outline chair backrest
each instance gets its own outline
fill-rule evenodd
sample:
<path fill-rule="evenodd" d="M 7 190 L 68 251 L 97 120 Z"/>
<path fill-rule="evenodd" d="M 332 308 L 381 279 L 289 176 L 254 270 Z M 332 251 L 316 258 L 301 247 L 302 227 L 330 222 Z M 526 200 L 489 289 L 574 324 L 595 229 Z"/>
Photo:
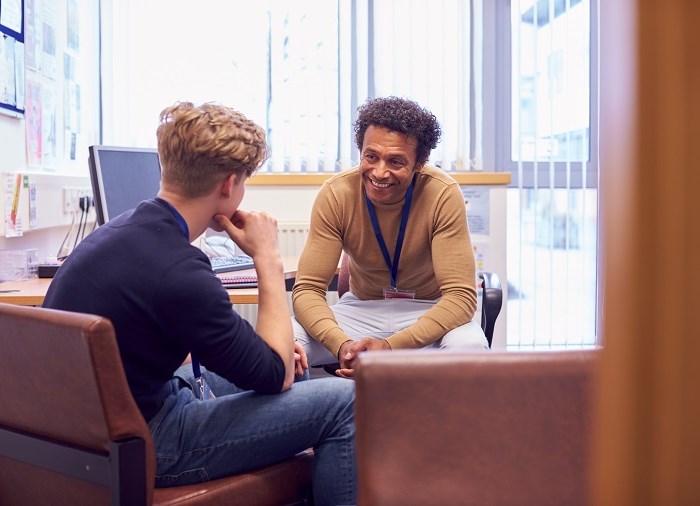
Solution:
<path fill-rule="evenodd" d="M 434 350 L 399 351 L 361 354 L 356 372 L 356 443 L 358 463 L 359 503 L 365 506 L 427 504 L 456 505 L 588 505 L 595 380 L 598 350 L 542 352 L 500 352 L 444 353 Z"/>
<path fill-rule="evenodd" d="M 98 316 L 31 307 L 0 304 L 0 370 L 3 374 L 0 405 L 0 504 L 107 504 L 115 502 L 115 491 L 110 482 L 121 464 L 113 457 L 122 455 L 122 466 L 127 462 L 124 454 L 115 454 L 115 445 L 128 441 L 132 452 L 140 453 L 140 464 L 128 470 L 130 490 L 142 505 L 150 503 L 155 466 L 150 432 L 130 392 L 124 373 L 111 321 Z M 63 471 L 75 459 L 73 477 L 51 471 L 59 468 Z"/>
<path fill-rule="evenodd" d="M 501 284 L 498 275 L 494 272 L 489 272 L 480 272 L 479 275 L 482 285 L 481 327 L 484 332 L 488 342 L 489 347 L 491 347 L 494 334 L 496 320 L 501 310 L 503 297 Z"/>
<path fill-rule="evenodd" d="M 500 312 L 502 305 L 502 289 L 498 275 L 492 272 L 485 272 L 479 274 L 482 283 L 483 293 L 481 313 L 481 326 L 487 339 L 490 348 L 493 338 L 496 320 Z M 349 267 L 349 256 L 343 252 L 337 280 L 337 286 L 338 296 L 340 297 L 349 290 L 349 282 L 350 278 Z"/>

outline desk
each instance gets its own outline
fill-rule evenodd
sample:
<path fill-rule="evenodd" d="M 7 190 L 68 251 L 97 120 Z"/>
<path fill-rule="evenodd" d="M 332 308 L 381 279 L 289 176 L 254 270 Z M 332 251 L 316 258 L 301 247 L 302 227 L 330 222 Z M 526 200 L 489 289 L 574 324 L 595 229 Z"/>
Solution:
<path fill-rule="evenodd" d="M 0 282 L 0 303 L 31 306 L 42 306 L 48 288 L 52 282 L 52 278 L 36 278 L 27 280 Z M 235 304 L 258 304 L 258 288 L 234 288 L 228 289 L 230 301 Z M 289 291 L 295 280 L 298 257 L 283 257 L 285 282 Z M 254 268 L 228 273 L 235 275 L 255 275 Z"/>

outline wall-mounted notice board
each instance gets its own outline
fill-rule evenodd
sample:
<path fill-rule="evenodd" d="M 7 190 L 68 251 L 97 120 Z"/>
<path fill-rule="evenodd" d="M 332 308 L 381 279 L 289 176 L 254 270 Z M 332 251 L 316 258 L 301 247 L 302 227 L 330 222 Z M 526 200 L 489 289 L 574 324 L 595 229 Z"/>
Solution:
<path fill-rule="evenodd" d="M 22 117 L 25 109 L 25 51 L 24 18 L 24 0 L 0 0 L 0 112 L 14 116 Z"/>

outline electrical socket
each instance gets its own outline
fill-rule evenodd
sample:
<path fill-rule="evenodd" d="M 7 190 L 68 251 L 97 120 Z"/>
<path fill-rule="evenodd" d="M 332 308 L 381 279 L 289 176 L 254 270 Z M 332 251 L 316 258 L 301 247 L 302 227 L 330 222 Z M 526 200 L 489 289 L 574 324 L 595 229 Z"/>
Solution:
<path fill-rule="evenodd" d="M 75 211 L 76 212 L 80 211 L 80 198 L 86 196 L 92 198 L 92 192 L 90 188 L 84 187 L 63 187 L 63 210 L 64 214 L 69 214 Z"/>

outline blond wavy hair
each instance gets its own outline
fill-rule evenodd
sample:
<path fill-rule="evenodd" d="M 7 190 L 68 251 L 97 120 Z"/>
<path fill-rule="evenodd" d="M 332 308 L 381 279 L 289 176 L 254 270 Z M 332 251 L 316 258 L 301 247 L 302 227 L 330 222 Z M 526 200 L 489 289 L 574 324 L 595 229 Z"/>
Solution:
<path fill-rule="evenodd" d="M 212 102 L 195 107 L 191 102 L 179 102 L 163 110 L 160 115 L 160 121 L 157 130 L 158 151 L 162 169 L 161 178 L 164 184 L 176 189 L 183 195 L 190 198 L 200 197 L 209 193 L 222 181 L 232 173 L 236 174 L 237 180 L 243 175 L 248 178 L 267 160 L 269 153 L 264 130 L 241 113 L 231 108 Z"/>

